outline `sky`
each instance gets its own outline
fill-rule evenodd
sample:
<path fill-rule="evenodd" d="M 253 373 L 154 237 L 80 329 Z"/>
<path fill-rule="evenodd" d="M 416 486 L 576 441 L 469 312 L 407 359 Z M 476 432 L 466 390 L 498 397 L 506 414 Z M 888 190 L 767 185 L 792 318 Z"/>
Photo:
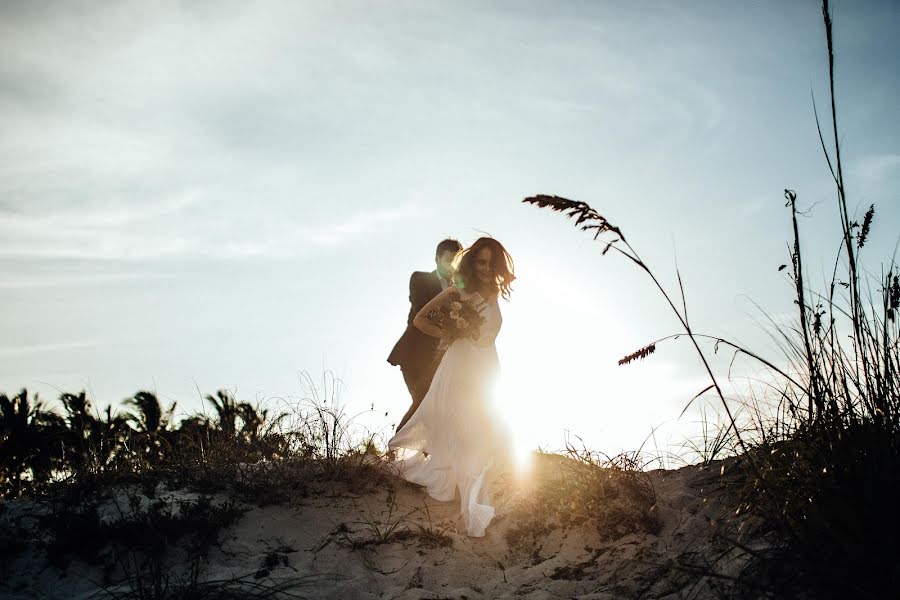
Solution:
<path fill-rule="evenodd" d="M 679 419 L 687 401 L 709 381 L 685 338 L 664 344 L 647 360 L 619 368 L 616 359 L 678 329 L 678 322 L 647 277 L 576 229 L 563 216 L 520 203 L 527 195 L 554 194 L 587 202 L 621 229 L 671 293 L 677 294 L 676 266 L 682 275 L 692 325 L 700 332 L 729 337 L 781 362 L 764 321 L 790 322 L 792 308 L 787 245 L 792 232 L 783 189 L 797 190 L 808 279 L 815 284 L 829 278 L 839 238 L 835 196 L 816 131 L 812 98 L 827 116 L 827 59 L 820 5 L 815 2 L 589 2 L 347 1 L 1 3 L 0 10 L 0 394 L 26 388 L 51 402 L 63 391 L 87 390 L 99 408 L 149 389 L 184 416 L 203 409 L 202 396 L 223 388 L 277 412 L 315 394 L 339 402 L 358 428 L 386 437 L 410 403 L 401 375 L 385 358 L 405 327 L 409 274 L 432 269 L 435 244 L 450 235 L 467 245 L 485 233 L 499 239 L 515 258 L 517 278 L 497 344 L 503 370 L 500 405 L 522 448 L 560 449 L 568 441 L 609 455 L 641 448 L 680 457 L 717 407 L 697 402 Z M 894 253 L 900 230 L 900 6 L 895 2 L 834 2 L 838 121 L 850 208 L 859 217 L 874 203 L 877 215 L 862 261 L 875 275 Z M 713 364 L 725 374 L 729 356 L 715 355 Z"/>

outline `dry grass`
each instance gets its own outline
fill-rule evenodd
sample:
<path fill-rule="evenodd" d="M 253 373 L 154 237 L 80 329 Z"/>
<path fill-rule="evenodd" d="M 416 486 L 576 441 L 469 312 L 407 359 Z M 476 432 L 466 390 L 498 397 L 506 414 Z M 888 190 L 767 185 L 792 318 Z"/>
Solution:
<path fill-rule="evenodd" d="M 655 511 L 656 495 L 648 476 L 641 470 L 636 456 L 624 455 L 610 458 L 586 451 L 576 451 L 570 448 L 566 456 L 550 454 L 537 455 L 538 471 L 536 478 L 541 482 L 534 491 L 518 500 L 510 517 L 513 524 L 507 531 L 507 544 L 513 553 L 532 553 L 548 533 L 558 528 L 589 527 L 595 529 L 603 541 L 614 541 L 630 534 L 656 534 L 659 530 L 659 522 Z"/>
<path fill-rule="evenodd" d="M 750 565 L 740 577 L 721 575 L 715 563 L 697 567 L 696 574 L 731 581 L 733 594 L 743 591 L 749 596 L 835 598 L 896 596 L 900 587 L 900 516 L 896 508 L 900 493 L 900 270 L 892 257 L 881 268 L 881 276 L 869 277 L 859 258 L 876 222 L 875 206 L 870 206 L 860 222 L 849 212 L 842 168 L 835 99 L 833 34 L 828 0 L 822 4 L 830 76 L 831 150 L 820 127 L 819 135 L 837 195 L 837 212 L 842 231 L 832 279 L 827 290 L 813 290 L 806 284 L 796 192 L 785 190 L 794 236 L 789 264 L 797 314 L 793 327 L 775 327 L 785 352 L 784 358 L 769 360 L 728 340 L 696 333 L 689 321 L 679 274 L 680 306 L 617 228 L 587 204 L 554 196 L 534 196 L 524 201 L 565 214 L 605 244 L 603 253 L 613 250 L 650 276 L 684 330 L 656 341 L 623 358 L 621 365 L 649 356 L 657 343 L 683 335 L 693 345 L 712 382 L 692 400 L 708 392 L 716 393 L 726 418 L 724 427 L 709 429 L 710 437 L 694 444 L 707 462 L 730 450 L 740 455 L 723 481 L 732 495 L 732 532 L 753 528 L 757 535 L 770 535 L 774 542 L 764 551 L 752 551 L 731 537 L 732 551 L 743 552 Z M 708 341 L 751 359 L 766 368 L 771 380 L 759 394 L 744 401 L 745 418 L 738 422 L 701 345 Z"/>
<path fill-rule="evenodd" d="M 42 547 L 50 563 L 63 569 L 73 558 L 99 564 L 109 584 L 99 596 L 113 598 L 276 598 L 299 597 L 295 591 L 314 580 L 307 578 L 269 584 L 246 578 L 226 581 L 206 581 L 198 569 L 171 575 L 168 563 L 201 562 L 221 530 L 230 526 L 248 509 L 241 504 L 296 504 L 309 494 L 356 494 L 385 486 L 389 480 L 370 436 L 356 430 L 336 398 L 308 394 L 278 415 L 235 399 L 229 391 L 206 397 L 215 409 L 214 416 L 195 415 L 174 426 L 151 393 L 141 392 L 125 404 L 141 412 L 124 419 L 107 410 L 106 415 L 95 414 L 85 393 L 63 395 L 68 418 L 56 417 L 24 392 L 11 400 L 2 396 L 4 448 L 17 451 L 0 463 L 0 488 L 8 498 L 30 498 L 39 505 L 40 522 L 35 525 L 48 539 Z M 32 534 L 5 520 L 0 535 L 0 550 L 8 559 L 29 548 Z M 202 495 L 196 500 L 171 500 L 172 493 L 160 497 L 160 490 Z M 112 520 L 100 514 L 112 501 L 121 504 L 118 517 Z M 440 540 L 437 532 L 421 532 L 424 539 Z M 224 502 L 212 502 L 212 495 L 229 498 Z"/>

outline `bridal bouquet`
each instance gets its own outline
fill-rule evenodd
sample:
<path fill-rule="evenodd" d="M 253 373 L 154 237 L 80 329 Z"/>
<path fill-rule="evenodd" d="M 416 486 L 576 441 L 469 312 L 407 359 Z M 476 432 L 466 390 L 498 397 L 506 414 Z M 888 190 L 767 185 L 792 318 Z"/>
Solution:
<path fill-rule="evenodd" d="M 485 320 L 478 308 L 472 302 L 461 300 L 459 293 L 454 291 L 449 294 L 450 302 L 431 312 L 427 316 L 430 321 L 442 329 L 445 333 L 439 346 L 439 350 L 446 350 L 455 340 L 467 338 L 474 340 L 479 339 L 481 327 Z"/>

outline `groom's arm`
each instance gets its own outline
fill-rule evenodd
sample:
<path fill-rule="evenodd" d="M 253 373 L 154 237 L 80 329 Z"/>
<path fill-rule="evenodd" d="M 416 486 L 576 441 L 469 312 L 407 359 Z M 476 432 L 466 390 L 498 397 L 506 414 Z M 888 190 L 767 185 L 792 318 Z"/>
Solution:
<path fill-rule="evenodd" d="M 409 287 L 409 297 L 411 305 L 410 317 L 413 318 L 431 299 L 428 295 L 427 287 L 424 283 L 421 272 L 413 272 L 410 278 Z"/>

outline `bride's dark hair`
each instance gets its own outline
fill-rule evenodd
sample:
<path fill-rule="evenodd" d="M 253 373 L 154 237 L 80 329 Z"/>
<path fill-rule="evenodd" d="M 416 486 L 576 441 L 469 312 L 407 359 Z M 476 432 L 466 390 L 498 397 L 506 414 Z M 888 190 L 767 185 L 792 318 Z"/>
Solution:
<path fill-rule="evenodd" d="M 501 295 L 508 300 L 511 289 L 511 283 L 515 279 L 514 270 L 514 264 L 512 258 L 499 241 L 489 237 L 482 237 L 475 241 L 472 245 L 461 252 L 456 259 L 457 266 L 455 280 L 460 289 L 466 290 L 467 283 L 471 284 L 476 280 L 475 269 L 475 264 L 478 253 L 485 248 L 491 249 L 491 269 L 495 276 L 495 281 L 486 283 L 490 288 L 484 291 L 493 296 Z M 468 290 L 473 292 L 478 290 Z"/>

